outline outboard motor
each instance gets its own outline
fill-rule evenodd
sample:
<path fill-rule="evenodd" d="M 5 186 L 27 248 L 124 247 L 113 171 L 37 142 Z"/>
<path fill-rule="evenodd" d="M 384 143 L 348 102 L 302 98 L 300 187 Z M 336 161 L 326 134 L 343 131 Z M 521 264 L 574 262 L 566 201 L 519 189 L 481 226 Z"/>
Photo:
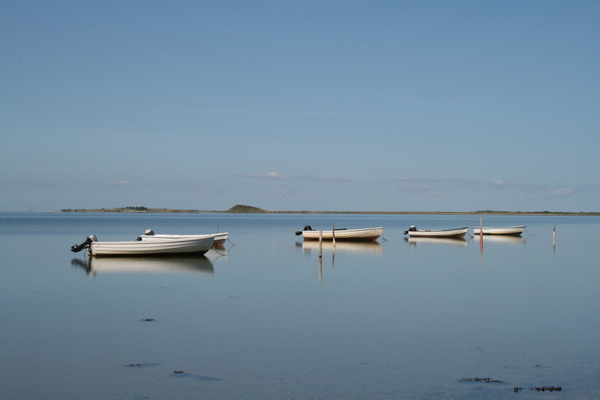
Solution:
<path fill-rule="evenodd" d="M 150 236 L 156 235 L 152 229 L 147 229 L 144 233 L 143 235 Z M 138 241 L 142 241 L 142 237 L 140 236 L 138 236 L 136 240 Z"/>
<path fill-rule="evenodd" d="M 92 242 L 97 241 L 97 239 L 95 235 L 89 235 L 84 242 L 79 245 L 75 245 L 71 246 L 71 251 L 74 252 L 79 252 L 84 249 L 89 247 L 89 246 Z"/>
<path fill-rule="evenodd" d="M 313 230 L 311 226 L 310 225 L 306 225 L 303 230 L 304 231 L 311 231 Z M 296 231 L 295 234 L 297 235 L 301 235 L 302 233 L 302 231 Z"/>
<path fill-rule="evenodd" d="M 412 225 L 411 225 L 409 229 L 406 231 L 404 231 L 404 234 L 408 234 L 409 231 L 417 231 L 417 230 L 416 226 Z"/>

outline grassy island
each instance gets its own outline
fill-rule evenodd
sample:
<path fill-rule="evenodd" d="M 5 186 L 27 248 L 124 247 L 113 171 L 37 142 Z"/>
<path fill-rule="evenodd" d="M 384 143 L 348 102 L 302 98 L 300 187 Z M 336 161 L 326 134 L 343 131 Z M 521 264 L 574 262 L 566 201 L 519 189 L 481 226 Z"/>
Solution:
<path fill-rule="evenodd" d="M 300 214 L 378 214 L 433 215 L 534 215 L 544 216 L 553 215 L 578 216 L 600 216 L 600 212 L 564 212 L 542 211 L 509 211 L 485 210 L 458 212 L 450 211 L 310 211 L 306 210 L 302 211 L 271 211 L 252 206 L 238 204 L 226 210 L 206 210 L 184 209 L 154 208 L 144 207 L 145 206 L 111 208 L 91 209 L 62 209 L 61 212 L 85 212 L 108 213 L 257 213 Z"/>

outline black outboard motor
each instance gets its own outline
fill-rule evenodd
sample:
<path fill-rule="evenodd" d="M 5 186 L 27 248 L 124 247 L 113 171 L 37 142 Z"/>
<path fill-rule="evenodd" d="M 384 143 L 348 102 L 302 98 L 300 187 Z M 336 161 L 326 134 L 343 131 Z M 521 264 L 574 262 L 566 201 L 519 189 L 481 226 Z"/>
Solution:
<path fill-rule="evenodd" d="M 404 231 L 404 234 L 408 234 L 409 231 L 417 231 L 417 230 L 416 226 L 412 225 L 411 225 L 409 229 L 410 230 Z"/>
<path fill-rule="evenodd" d="M 144 233 L 143 235 L 150 236 L 156 235 L 152 229 L 147 229 Z M 142 237 L 140 236 L 138 236 L 136 240 L 138 241 L 142 241 Z"/>
<path fill-rule="evenodd" d="M 313 230 L 311 226 L 310 225 L 306 225 L 303 230 L 304 231 L 311 231 Z M 302 231 L 296 231 L 295 234 L 297 235 L 301 235 L 302 233 Z"/>
<path fill-rule="evenodd" d="M 97 239 L 95 235 L 89 235 L 84 242 L 79 245 L 75 245 L 71 246 L 71 251 L 74 252 L 79 252 L 84 249 L 89 247 L 89 246 L 92 242 L 97 241 Z"/>

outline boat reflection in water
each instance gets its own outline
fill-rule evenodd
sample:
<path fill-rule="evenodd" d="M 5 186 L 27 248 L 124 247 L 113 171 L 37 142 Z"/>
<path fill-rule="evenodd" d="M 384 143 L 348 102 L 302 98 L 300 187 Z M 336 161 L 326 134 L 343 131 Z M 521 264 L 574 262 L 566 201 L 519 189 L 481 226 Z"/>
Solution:
<path fill-rule="evenodd" d="M 221 258 L 227 258 L 228 254 L 228 250 L 223 246 L 223 247 L 217 245 L 217 246 L 208 251 L 204 256 L 209 259 L 209 260 L 214 261 Z"/>
<path fill-rule="evenodd" d="M 379 256 L 382 254 L 382 244 L 376 241 L 336 241 L 335 243 L 331 241 L 318 241 L 306 240 L 302 242 L 296 242 L 296 247 L 302 250 L 305 256 L 311 256 L 314 254 L 318 260 L 318 278 L 319 284 L 323 284 L 323 253 L 327 253 L 327 256 L 330 257 L 331 267 L 334 267 L 336 254 L 363 254 L 368 256 L 372 255 Z"/>
<path fill-rule="evenodd" d="M 519 244 L 525 244 L 525 239 L 521 236 L 497 235 L 483 235 L 483 242 L 486 244 L 498 243 Z M 474 239 L 478 241 L 481 240 L 479 234 L 474 235 Z"/>
<path fill-rule="evenodd" d="M 304 241 L 301 243 L 297 243 L 297 245 L 301 245 L 304 252 L 308 254 L 314 251 L 319 252 L 320 246 L 322 246 L 322 251 L 331 251 L 349 253 L 361 253 L 382 254 L 382 244 L 376 241 L 358 241 L 354 242 L 348 241 L 336 241 L 335 245 L 332 241 L 324 241 L 320 244 L 318 240 L 316 241 Z"/>
<path fill-rule="evenodd" d="M 467 242 L 465 238 L 440 238 L 434 237 L 436 238 L 430 237 L 409 237 L 404 240 L 412 247 L 418 245 L 416 244 L 423 245 L 427 245 L 431 244 L 436 245 L 442 244 L 459 246 L 460 247 L 467 247 Z"/>
<path fill-rule="evenodd" d="M 85 269 L 89 276 L 93 276 L 97 273 L 200 273 L 213 274 L 214 270 L 212 262 L 203 255 L 181 255 L 179 256 L 134 256 L 122 257 L 118 256 L 110 257 L 98 257 L 88 256 L 85 261 L 77 259 L 72 259 L 72 264 L 79 266 Z"/>

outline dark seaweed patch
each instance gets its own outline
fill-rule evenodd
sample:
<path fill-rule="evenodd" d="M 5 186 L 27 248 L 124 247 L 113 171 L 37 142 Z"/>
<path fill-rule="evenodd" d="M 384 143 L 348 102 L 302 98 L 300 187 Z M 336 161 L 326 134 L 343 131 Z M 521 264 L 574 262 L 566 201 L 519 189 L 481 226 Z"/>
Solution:
<path fill-rule="evenodd" d="M 551 386 L 547 387 L 546 386 L 542 387 L 537 387 L 530 389 L 533 390 L 545 392 L 546 391 L 552 392 L 555 391 L 562 391 L 562 387 L 558 386 Z"/>
<path fill-rule="evenodd" d="M 459 379 L 459 382 L 475 382 L 494 383 L 505 383 L 505 381 L 497 380 L 490 378 L 483 378 L 475 377 L 473 378 L 463 378 Z"/>
<path fill-rule="evenodd" d="M 152 367 L 157 366 L 162 364 L 156 363 L 144 363 L 142 364 L 138 363 L 136 364 L 127 364 L 123 366 L 128 367 L 132 367 L 141 368 Z"/>

